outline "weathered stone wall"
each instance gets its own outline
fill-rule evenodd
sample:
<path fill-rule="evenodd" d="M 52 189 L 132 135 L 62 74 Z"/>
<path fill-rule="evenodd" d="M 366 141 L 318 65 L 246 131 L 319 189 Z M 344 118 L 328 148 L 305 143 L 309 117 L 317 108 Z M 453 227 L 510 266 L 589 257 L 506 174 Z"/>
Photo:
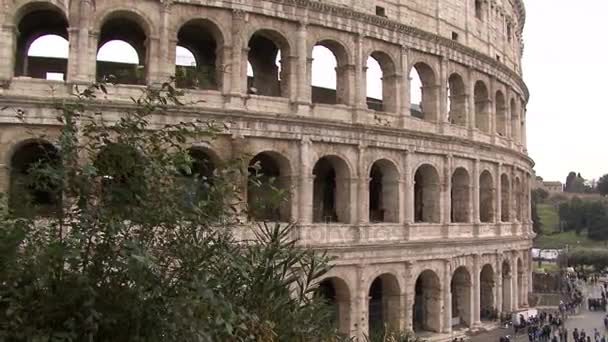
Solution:
<path fill-rule="evenodd" d="M 519 1 L 480 2 L 486 13 L 481 20 L 474 18 L 475 1 L 329 1 L 281 0 L 178 2 L 132 1 L 127 4 L 109 0 L 63 2 L 59 1 L 0 0 L 0 105 L 23 109 L 25 122 L 16 121 L 12 110 L 0 111 L 0 186 L 9 189 L 12 158 L 29 142 L 44 136 L 51 142 L 58 129 L 51 99 L 70 98 L 77 85 L 93 82 L 101 73 L 95 58 L 101 42 L 121 34 L 139 48 L 141 80 L 109 87 L 108 101 L 98 104 L 106 119 L 116 118 L 145 85 L 159 84 L 175 73 L 175 47 L 180 44 L 195 47 L 200 41 L 186 41 L 182 28 L 191 24 L 204 40 L 206 64 L 215 67 L 213 82 L 187 92 L 185 101 L 195 103 L 155 117 L 157 125 L 198 118 L 232 122 L 227 132 L 212 142 L 192 141 L 192 147 L 203 152 L 215 163 L 243 155 L 266 161 L 290 195 L 277 220 L 297 222 L 301 243 L 327 250 L 338 258 L 324 285 L 337 309 L 337 324 L 342 332 L 360 337 L 383 321 L 404 329 L 450 332 L 454 320 L 474 329 L 491 309 L 509 311 L 526 306 L 531 283 L 529 250 L 531 246 L 530 192 L 532 160 L 526 154 L 525 106 L 529 95 L 520 75 L 520 36 L 524 18 Z M 20 23 L 27 14 L 42 9 L 66 20 L 70 48 L 65 81 L 38 80 L 45 70 L 39 67 L 24 73 L 30 77 L 15 76 L 18 60 L 17 48 L 28 28 Z M 313 46 L 324 45 L 337 57 L 337 89 L 328 91 L 311 88 Z M 383 100 L 371 100 L 366 93 L 367 57 L 375 57 L 382 69 Z M 410 102 L 410 74 L 415 67 L 422 79 L 422 106 Z M 511 23 L 512 45 L 506 44 L 505 29 Z M 258 71 L 255 77 L 247 77 L 247 61 Z M 376 15 L 376 6 L 384 6 L 387 18 Z M 277 51 L 281 52 L 280 69 L 274 64 Z M 117 31 L 108 33 L 107 23 L 115 19 L 112 25 Z"/>

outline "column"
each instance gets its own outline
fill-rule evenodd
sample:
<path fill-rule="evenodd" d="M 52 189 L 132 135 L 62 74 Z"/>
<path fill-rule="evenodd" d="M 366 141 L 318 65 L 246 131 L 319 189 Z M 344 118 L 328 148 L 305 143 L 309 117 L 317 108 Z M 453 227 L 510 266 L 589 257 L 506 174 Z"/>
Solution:
<path fill-rule="evenodd" d="M 404 172 L 403 176 L 404 182 L 405 203 L 404 204 L 404 221 L 406 225 L 410 225 L 414 223 L 414 180 L 412 174 L 412 152 L 406 150 L 404 153 L 404 166 L 403 168 Z"/>
<path fill-rule="evenodd" d="M 358 149 L 358 168 L 357 172 L 359 176 L 356 180 L 357 186 L 357 194 L 358 200 L 350 203 L 356 203 L 356 207 L 357 212 L 356 219 L 359 224 L 365 224 L 370 222 L 369 215 L 369 175 L 365 163 L 366 146 L 360 145 Z"/>
<path fill-rule="evenodd" d="M 475 94 L 474 95 L 475 84 L 474 73 L 473 68 L 468 68 L 468 87 L 469 91 L 468 102 L 468 126 L 470 133 L 468 134 L 472 135 L 474 130 L 476 129 L 476 117 Z"/>
<path fill-rule="evenodd" d="M 480 176 L 480 160 L 476 159 L 474 163 L 473 175 L 472 179 L 473 187 L 473 207 L 472 209 L 473 217 L 471 221 L 475 224 L 480 224 L 480 198 L 479 194 L 480 190 L 479 180 Z"/>
<path fill-rule="evenodd" d="M 497 264 L 495 268 L 496 270 L 494 275 L 495 277 L 495 306 L 498 312 L 502 312 L 503 289 L 502 272 L 502 258 L 500 255 L 496 255 L 496 262 Z"/>
<path fill-rule="evenodd" d="M 300 162 L 299 175 L 300 179 L 299 190 L 299 202 L 298 219 L 301 224 L 307 224 L 312 222 L 313 208 L 313 195 L 314 177 L 312 173 L 312 169 L 310 157 L 310 150 L 312 143 L 308 137 L 304 137 L 300 143 Z"/>
<path fill-rule="evenodd" d="M 410 116 L 410 107 L 411 103 L 410 94 L 410 85 L 409 71 L 409 50 L 406 46 L 401 46 L 400 53 L 400 60 L 402 73 L 401 100 L 400 114 L 401 120 L 400 127 L 405 128 L 405 123 L 406 121 L 404 117 Z"/>
<path fill-rule="evenodd" d="M 452 188 L 451 179 L 452 170 L 453 156 L 449 154 L 445 156 L 444 165 L 444 173 L 443 177 L 444 179 L 442 189 L 442 197 L 444 202 L 442 206 L 443 210 L 443 215 L 442 222 L 447 225 L 451 222 L 451 186 Z"/>
<path fill-rule="evenodd" d="M 496 206 L 495 209 L 495 222 L 500 223 L 502 222 L 502 184 L 501 180 L 502 168 L 502 163 L 498 163 L 496 169 L 496 176 L 495 185 L 496 183 L 495 190 L 496 188 L 495 199 Z"/>
<path fill-rule="evenodd" d="M 452 314 L 452 304 L 451 281 L 451 267 L 450 260 L 446 259 L 444 262 L 444 272 L 442 284 L 443 284 L 443 305 L 441 305 L 442 310 L 441 331 L 443 333 L 452 333 L 452 326 L 451 322 Z"/>
<path fill-rule="evenodd" d="M 248 18 L 247 13 L 241 10 L 235 9 L 232 12 L 232 48 L 230 61 L 226 60 L 225 64 L 230 66 L 226 69 L 230 72 L 231 83 L 231 88 L 229 91 L 230 97 L 239 97 L 243 94 L 247 93 L 246 69 L 248 57 L 248 49 L 244 49 L 243 34 L 243 29 L 247 24 Z"/>
<path fill-rule="evenodd" d="M 494 77 L 490 77 L 489 84 L 489 89 L 488 100 L 489 104 L 487 106 L 489 128 L 488 133 L 491 135 L 493 142 L 497 133 L 496 124 L 496 115 L 497 117 L 496 108 L 496 92 L 495 85 L 496 81 Z"/>
<path fill-rule="evenodd" d="M 473 293 L 471 297 L 471 312 L 472 318 L 470 321 L 473 327 L 478 326 L 481 324 L 480 312 L 481 298 L 480 273 L 481 273 L 480 264 L 481 255 L 475 254 L 473 257 L 472 291 Z"/>
<path fill-rule="evenodd" d="M 522 148 L 524 153 L 527 153 L 527 129 L 526 118 L 527 112 L 524 106 L 522 105 L 521 127 L 521 133 L 520 131 L 521 136 L 521 140 Z"/>
<path fill-rule="evenodd" d="M 447 90 L 448 78 L 449 59 L 445 56 L 441 56 L 440 71 L 439 77 L 438 94 L 438 102 L 437 122 L 440 123 L 449 124 L 448 117 L 448 113 L 449 109 L 448 106 L 447 99 L 449 95 Z"/>
<path fill-rule="evenodd" d="M 365 288 L 364 283 L 364 273 L 365 265 L 357 265 L 356 287 L 354 290 L 354 299 L 351 313 L 352 323 L 355 327 L 355 338 L 362 339 L 369 334 L 368 321 L 368 289 Z"/>
<path fill-rule="evenodd" d="M 12 23 L 12 18 L 7 18 L 4 16 L 0 16 L 2 24 L 0 27 L 0 41 L 3 42 L 0 46 L 0 60 L 5 61 L 0 64 L 0 84 L 11 79 L 13 76 L 13 69 L 15 64 L 14 55 L 16 40 L 16 27 Z"/>
<path fill-rule="evenodd" d="M 405 277 L 404 286 L 405 290 L 404 307 L 404 322 L 405 320 L 404 329 L 406 331 L 413 331 L 413 309 L 415 294 L 415 279 L 413 279 L 412 269 L 413 267 L 412 262 L 406 260 L 405 265 Z"/>
<path fill-rule="evenodd" d="M 309 52 L 307 46 L 307 22 L 301 22 L 298 24 L 297 37 L 297 48 L 298 54 L 296 63 L 297 95 L 296 103 L 299 105 L 302 104 L 309 105 L 311 102 L 311 90 L 310 81 L 312 59 L 309 65 Z"/>
<path fill-rule="evenodd" d="M 355 100 L 352 120 L 354 123 L 364 121 L 367 109 L 366 97 L 367 99 L 366 82 L 366 71 L 367 69 L 365 56 L 363 56 L 363 36 L 360 34 L 356 34 L 355 43 L 355 51 L 354 55 L 355 61 Z"/>
<path fill-rule="evenodd" d="M 510 306 L 511 310 L 517 310 L 519 307 L 519 285 L 520 287 L 519 280 L 519 274 L 517 258 L 517 254 L 513 252 L 512 258 L 513 262 L 512 262 L 511 285 L 511 304 Z"/>

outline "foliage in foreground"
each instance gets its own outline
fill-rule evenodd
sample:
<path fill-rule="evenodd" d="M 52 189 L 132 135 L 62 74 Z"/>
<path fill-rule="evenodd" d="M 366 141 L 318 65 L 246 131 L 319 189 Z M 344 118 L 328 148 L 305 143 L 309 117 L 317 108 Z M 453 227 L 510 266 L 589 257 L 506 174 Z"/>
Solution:
<path fill-rule="evenodd" d="M 151 124 L 155 116 L 165 115 L 172 107 L 180 105 L 178 92 L 168 83 L 157 89 L 149 89 L 115 120 L 104 120 L 111 115 L 94 113 L 92 101 L 99 103 L 95 93 L 106 92 L 102 84 L 85 89 L 74 101 L 58 103 L 58 119 L 62 125 L 60 136 L 54 142 L 58 148 L 59 163 L 39 163 L 29 171 L 29 187 L 56 194 L 61 200 L 59 206 L 43 219 L 2 208 L 0 215 L 0 341 L 104 341 L 121 342 L 146 341 L 302 341 L 331 339 L 334 334 L 325 306 L 314 294 L 316 281 L 328 270 L 328 257 L 298 246 L 290 226 L 258 224 L 255 241 L 238 239 L 233 232 L 239 231 L 238 197 L 242 166 L 239 162 L 228 163 L 207 176 L 200 174 L 188 150 L 192 142 L 208 141 L 224 129 L 211 123 L 195 121 L 157 127 Z"/>

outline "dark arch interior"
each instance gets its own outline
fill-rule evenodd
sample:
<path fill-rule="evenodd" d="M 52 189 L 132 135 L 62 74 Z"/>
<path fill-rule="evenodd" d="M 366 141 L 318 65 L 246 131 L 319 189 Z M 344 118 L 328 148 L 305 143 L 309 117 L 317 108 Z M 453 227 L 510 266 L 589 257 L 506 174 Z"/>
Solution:
<path fill-rule="evenodd" d="M 185 170 L 180 171 L 184 188 L 186 207 L 191 207 L 200 201 L 209 199 L 210 194 L 213 183 L 215 170 L 217 166 L 212 156 L 203 149 L 196 148 L 192 148 L 187 151 L 192 161 L 189 172 Z"/>
<path fill-rule="evenodd" d="M 13 213 L 19 216 L 47 216 L 57 212 L 60 208 L 61 202 L 61 187 L 48 174 L 49 168 L 54 169 L 60 167 L 60 158 L 58 152 L 55 147 L 48 143 L 39 143 L 33 142 L 25 145 L 16 150 L 11 160 L 11 169 L 9 200 L 9 206 Z"/>
<path fill-rule="evenodd" d="M 480 221 L 484 223 L 489 223 L 494 221 L 494 188 L 493 181 L 492 177 L 489 172 L 485 171 L 480 175 L 479 186 L 479 205 Z"/>
<path fill-rule="evenodd" d="M 176 83 L 178 87 L 187 88 L 212 89 L 218 89 L 219 83 L 221 79 L 217 65 L 219 59 L 217 55 L 218 43 L 213 32 L 209 27 L 209 23 L 202 21 L 192 21 L 183 26 L 179 31 L 177 45 L 182 47 L 192 52 L 196 61 L 196 66 L 190 66 L 176 65 Z"/>
<path fill-rule="evenodd" d="M 136 51 L 138 55 L 139 64 L 137 65 L 121 62 L 97 61 L 97 80 L 108 80 L 116 83 L 127 84 L 145 84 L 146 80 L 147 56 L 147 35 L 138 23 L 128 18 L 121 16 L 108 19 L 104 24 L 101 29 L 99 38 L 98 49 L 102 47 L 107 42 L 115 40 L 122 41 L 132 46 Z"/>
<path fill-rule="evenodd" d="M 451 222 L 460 223 L 469 222 L 469 217 L 470 191 L 469 176 L 466 170 L 462 168 L 458 168 L 452 176 L 451 201 Z"/>
<path fill-rule="evenodd" d="M 343 160 L 334 156 L 325 156 L 318 160 L 313 169 L 314 182 L 313 185 L 313 221 L 330 223 L 334 222 L 349 223 L 350 205 L 350 195 L 348 173 L 348 168 Z"/>
<path fill-rule="evenodd" d="M 427 270 L 420 274 L 416 281 L 415 288 L 415 296 L 413 312 L 413 327 L 415 331 L 426 331 L 439 332 L 440 326 L 440 321 L 439 316 L 441 313 L 441 295 L 439 278 L 437 276 L 433 271 Z"/>
<path fill-rule="evenodd" d="M 349 316 L 350 312 L 350 296 L 349 291 L 344 281 L 338 278 L 329 278 L 324 280 L 320 284 L 315 294 L 323 300 L 324 300 L 330 311 L 329 320 L 330 320 L 329 324 L 337 329 L 339 333 L 348 336 L 350 328 Z"/>
<path fill-rule="evenodd" d="M 494 271 L 490 265 L 485 265 L 482 269 L 480 276 L 480 318 L 483 320 L 491 320 L 497 318 L 497 313 L 494 302 Z"/>
<path fill-rule="evenodd" d="M 462 77 L 457 74 L 453 74 L 449 77 L 448 84 L 448 88 L 449 92 L 448 96 L 449 106 L 449 119 L 450 123 L 461 126 L 465 127 L 467 123 L 466 112 L 466 105 L 467 99 L 464 82 L 462 79 Z"/>
<path fill-rule="evenodd" d="M 290 220 L 289 181 L 287 171 L 286 161 L 279 159 L 283 158 L 273 153 L 264 152 L 255 156 L 251 161 L 249 165 L 249 177 L 247 194 L 249 214 L 252 219 L 268 221 L 279 221 L 286 222 Z"/>
<path fill-rule="evenodd" d="M 22 17 L 18 25 L 18 31 L 16 43 L 15 69 L 14 70 L 15 76 L 27 76 L 35 78 L 47 79 L 47 73 L 59 73 L 64 75 L 64 79 L 67 72 L 67 66 L 68 60 L 63 58 L 28 56 L 28 51 L 31 44 L 38 38 L 47 35 L 58 35 L 68 40 L 68 23 L 65 17 L 58 9 L 48 6 L 34 9 Z"/>
<path fill-rule="evenodd" d="M 415 173 L 414 197 L 415 221 L 419 222 L 436 223 L 440 221 L 439 192 L 439 181 L 437 173 L 433 167 L 428 165 L 423 165 Z"/>
<path fill-rule="evenodd" d="M 286 51 L 282 51 L 281 47 L 278 40 L 272 32 L 260 31 L 252 36 L 249 42 L 248 60 L 252 68 L 253 73 L 253 77 L 248 78 L 248 93 L 252 94 L 277 97 L 286 96 L 287 92 L 287 77 L 282 77 L 286 72 L 286 63 L 281 60 L 281 71 L 277 65 L 277 57 L 281 52 L 281 58 L 287 55 Z"/>

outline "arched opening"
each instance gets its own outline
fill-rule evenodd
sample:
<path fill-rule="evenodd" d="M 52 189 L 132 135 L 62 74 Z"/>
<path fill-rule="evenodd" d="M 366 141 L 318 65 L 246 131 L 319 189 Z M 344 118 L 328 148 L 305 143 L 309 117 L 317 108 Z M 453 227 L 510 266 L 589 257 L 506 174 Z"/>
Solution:
<path fill-rule="evenodd" d="M 248 93 L 265 96 L 282 97 L 289 97 L 289 85 L 290 65 L 288 59 L 290 55 L 290 48 L 286 39 L 275 31 L 267 30 L 260 30 L 253 34 L 249 42 L 248 60 L 250 64 L 253 75 L 248 81 Z"/>
<path fill-rule="evenodd" d="M 130 210 L 138 205 L 145 196 L 145 165 L 143 156 L 131 146 L 118 143 L 113 143 L 103 147 L 96 157 L 93 164 L 97 170 L 97 174 L 101 177 L 102 197 L 107 209 L 129 216 Z"/>
<path fill-rule="evenodd" d="M 324 40 L 317 43 L 314 47 L 312 53 L 311 78 L 311 98 L 313 103 L 336 104 L 347 104 L 349 96 L 349 80 L 347 67 L 348 59 L 346 51 L 343 46 L 334 41 L 328 40 Z"/>
<path fill-rule="evenodd" d="M 464 81 L 460 75 L 453 73 L 448 80 L 448 98 L 449 118 L 449 122 L 458 126 L 467 127 L 467 113 L 466 108 L 467 98 Z"/>
<path fill-rule="evenodd" d="M 452 325 L 458 325 L 470 327 L 472 323 L 472 312 L 471 308 L 472 286 L 471 277 L 466 267 L 462 266 L 455 270 L 451 281 L 452 307 Z"/>
<path fill-rule="evenodd" d="M 313 169 L 314 184 L 313 189 L 313 221 L 331 223 L 331 222 L 350 223 L 350 174 L 348 166 L 345 161 L 336 156 L 325 156 L 318 160 Z"/>
<path fill-rule="evenodd" d="M 25 76 L 41 79 L 64 81 L 66 77 L 69 51 L 68 34 L 68 22 L 62 11 L 50 4 L 35 3 L 21 18 L 17 24 L 17 28 L 14 72 L 15 76 Z"/>
<path fill-rule="evenodd" d="M 412 116 L 429 121 L 435 121 L 437 118 L 437 111 L 436 104 L 438 97 L 438 88 L 436 85 L 435 74 L 431 67 L 424 63 L 419 62 L 415 64 L 410 71 L 410 111 Z"/>
<path fill-rule="evenodd" d="M 481 173 L 479 181 L 479 213 L 481 222 L 486 223 L 494 222 L 494 185 L 493 181 L 492 176 L 489 171 L 486 170 Z"/>
<path fill-rule="evenodd" d="M 452 175 L 451 204 L 451 222 L 458 223 L 470 222 L 470 178 L 468 172 L 463 168 L 457 168 Z"/>
<path fill-rule="evenodd" d="M 217 48 L 223 45 L 221 34 L 215 25 L 207 20 L 201 19 L 196 19 L 188 22 L 180 28 L 177 37 L 176 55 L 175 62 L 176 66 L 175 75 L 176 87 L 185 88 L 212 89 L 218 89 L 222 79 L 221 58 L 221 50 Z"/>
<path fill-rule="evenodd" d="M 515 181 L 514 187 L 515 207 L 516 219 L 518 222 L 522 222 L 523 200 L 523 191 L 522 184 L 519 178 L 516 178 Z"/>
<path fill-rule="evenodd" d="M 415 174 L 414 196 L 415 222 L 436 223 L 440 223 L 440 207 L 439 203 L 440 195 L 440 191 L 439 176 L 435 168 L 431 165 L 425 164 L 418 168 Z"/>
<path fill-rule="evenodd" d="M 496 92 L 495 100 L 496 122 L 497 127 L 496 128 L 497 133 L 501 136 L 506 137 L 507 135 L 507 123 L 508 125 L 507 116 L 507 110 L 505 98 L 501 90 Z"/>
<path fill-rule="evenodd" d="M 519 109 L 515 100 L 516 99 L 511 99 L 510 107 L 511 117 L 511 130 L 512 140 L 517 144 L 521 143 L 520 136 L 520 128 L 519 130 L 520 120 Z"/>
<path fill-rule="evenodd" d="M 475 127 L 483 132 L 488 133 L 490 132 L 490 104 L 489 93 L 487 88 L 485 84 L 481 81 L 476 81 L 474 88 L 475 117 Z"/>
<path fill-rule="evenodd" d="M 494 271 L 491 265 L 487 264 L 483 266 L 480 275 L 480 316 L 481 320 L 493 320 L 496 316 L 494 298 L 495 289 L 494 278 Z"/>
<path fill-rule="evenodd" d="M 61 208 L 61 186 L 53 176 L 52 172 L 61 166 L 60 156 L 56 148 L 48 142 L 30 142 L 19 147 L 14 153 L 11 159 L 10 170 L 9 208 L 13 214 L 24 217 L 43 216 L 49 216 L 58 213 Z"/>
<path fill-rule="evenodd" d="M 290 170 L 289 161 L 281 155 L 275 152 L 263 152 L 258 154 L 250 161 L 249 168 L 249 177 L 247 195 L 247 199 L 250 218 L 257 220 L 281 222 L 287 222 L 291 220 L 290 211 Z"/>
<path fill-rule="evenodd" d="M 502 174 L 501 177 L 501 222 L 510 222 L 510 182 L 508 177 L 506 174 Z"/>
<path fill-rule="evenodd" d="M 393 274 L 384 274 L 374 279 L 370 287 L 368 296 L 369 300 L 368 306 L 369 324 L 369 336 L 376 336 L 385 332 L 385 328 L 399 329 L 399 318 L 401 310 L 400 303 L 400 291 L 397 279 Z"/>
<path fill-rule="evenodd" d="M 350 291 L 345 281 L 339 278 L 333 277 L 322 280 L 316 294 L 330 306 L 330 324 L 334 326 L 340 334 L 348 336 L 350 332 L 350 313 L 351 309 L 350 302 Z"/>
<path fill-rule="evenodd" d="M 413 311 L 413 325 L 414 331 L 421 331 L 440 332 L 440 324 L 441 308 L 442 304 L 441 295 L 442 294 L 440 280 L 436 273 L 430 270 L 426 270 L 418 276 L 415 285 L 415 297 Z"/>
<path fill-rule="evenodd" d="M 395 223 L 399 221 L 399 196 L 398 189 L 399 177 L 397 169 L 393 163 L 384 159 L 378 161 L 373 164 L 370 172 L 369 191 L 369 217 L 371 222 L 391 222 Z"/>
<path fill-rule="evenodd" d="M 188 207 L 194 207 L 197 202 L 209 200 L 213 182 L 215 169 L 217 168 L 217 157 L 205 149 L 199 148 L 192 148 L 187 151 L 191 160 L 191 164 L 188 171 L 184 170 L 181 170 L 181 177 L 180 181 L 182 182 L 185 198 L 185 205 Z"/>
<path fill-rule="evenodd" d="M 502 264 L 502 312 L 507 313 L 511 312 L 512 308 L 512 280 L 511 267 L 509 262 L 506 259 Z"/>
<path fill-rule="evenodd" d="M 131 84 L 142 85 L 146 83 L 147 69 L 147 44 L 148 38 L 146 32 L 135 20 L 131 19 L 132 14 L 117 14 L 106 20 L 101 28 L 99 37 L 96 68 L 97 79 L 100 81 L 108 81 L 121 84 Z"/>
<path fill-rule="evenodd" d="M 383 52 L 375 51 L 368 58 L 366 64 L 367 99 L 366 100 L 368 109 L 387 112 L 396 112 L 396 88 L 395 65 L 391 58 Z"/>

